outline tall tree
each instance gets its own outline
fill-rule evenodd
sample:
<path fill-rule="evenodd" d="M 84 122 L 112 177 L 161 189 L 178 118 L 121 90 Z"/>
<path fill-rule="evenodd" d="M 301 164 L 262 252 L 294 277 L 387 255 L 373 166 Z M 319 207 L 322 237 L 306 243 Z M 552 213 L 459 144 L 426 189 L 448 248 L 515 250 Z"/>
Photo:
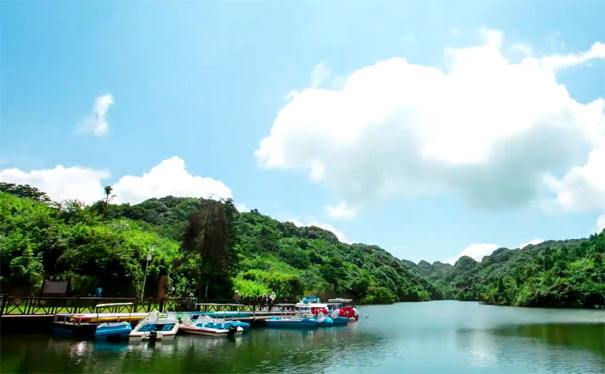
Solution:
<path fill-rule="evenodd" d="M 230 270 L 233 266 L 229 263 L 235 256 L 229 256 L 233 237 L 233 223 L 236 210 L 231 200 L 223 201 L 200 199 L 200 203 L 197 209 L 189 215 L 182 242 L 182 257 L 176 264 L 181 264 L 186 256 L 199 255 L 201 262 L 199 266 L 201 271 L 198 281 L 198 292 L 203 295 L 205 286 L 209 286 L 208 297 L 229 297 L 231 292 Z"/>
<path fill-rule="evenodd" d="M 105 185 L 104 190 L 106 196 L 105 201 L 104 200 L 106 206 L 109 205 L 110 200 L 114 197 L 115 197 L 115 195 L 111 195 L 113 188 L 110 186 L 106 186 Z"/>

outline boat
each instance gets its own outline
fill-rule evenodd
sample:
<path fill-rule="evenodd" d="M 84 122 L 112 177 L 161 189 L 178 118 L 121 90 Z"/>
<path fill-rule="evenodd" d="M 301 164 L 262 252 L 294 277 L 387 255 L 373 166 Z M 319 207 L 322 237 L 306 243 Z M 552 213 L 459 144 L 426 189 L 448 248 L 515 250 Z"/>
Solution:
<path fill-rule="evenodd" d="M 96 337 L 96 333 L 100 324 L 107 323 L 138 322 L 147 316 L 147 313 L 140 313 L 126 312 L 118 313 L 102 312 L 103 309 L 116 310 L 123 309 L 133 305 L 130 303 L 109 303 L 107 304 L 96 304 L 94 313 L 57 313 L 54 318 L 52 323 L 52 330 L 54 334 L 70 336 L 81 339 L 88 339 Z M 125 325 L 121 324 L 122 327 L 113 327 L 117 329 L 126 329 Z M 104 328 L 110 330 L 107 324 Z"/>
<path fill-rule="evenodd" d="M 95 340 L 103 340 L 112 341 L 127 340 L 132 330 L 132 325 L 128 322 L 105 322 L 107 323 L 102 323 L 97 326 L 94 336 Z"/>
<path fill-rule="evenodd" d="M 244 332 L 244 328 L 235 323 L 230 321 L 222 323 L 206 315 L 200 315 L 194 322 L 189 315 L 184 315 L 181 319 L 181 325 L 178 330 L 190 334 L 209 336 L 233 336 L 240 335 Z"/>
<path fill-rule="evenodd" d="M 215 323 L 219 323 L 224 324 L 233 325 L 237 327 L 241 327 L 243 329 L 244 333 L 250 330 L 251 326 L 250 323 L 241 321 L 236 319 L 227 319 L 224 317 L 213 318 L 209 315 L 199 314 L 195 314 L 197 315 L 190 315 L 191 319 L 195 322 L 200 316 L 205 316 L 211 318 Z"/>
<path fill-rule="evenodd" d="M 295 305 L 296 313 L 302 317 L 311 318 L 315 319 L 318 323 L 318 327 L 329 327 L 333 325 L 333 319 L 329 315 L 329 310 L 327 304 L 323 304 L 319 298 L 314 296 L 307 296 Z"/>
<path fill-rule="evenodd" d="M 79 339 L 88 339 L 93 338 L 97 327 L 97 323 L 92 322 L 80 319 L 79 317 L 71 314 L 59 313 L 55 315 L 51 324 L 52 328 L 52 333 L 56 335 L 73 337 Z"/>
<path fill-rule="evenodd" d="M 266 327 L 273 328 L 301 328 L 305 329 L 310 328 L 315 328 L 319 327 L 319 321 L 315 318 L 307 318 L 294 315 L 296 316 L 278 317 L 273 317 L 266 320 L 265 323 Z"/>
<path fill-rule="evenodd" d="M 168 313 L 165 317 L 161 317 L 159 312 L 153 311 L 145 318 L 139 322 L 129 335 L 130 339 L 151 340 L 173 340 L 175 337 L 179 329 L 179 323 L 174 313 Z"/>
<path fill-rule="evenodd" d="M 335 324 L 345 324 L 351 321 L 357 321 L 359 317 L 359 313 L 357 309 L 352 306 L 352 299 L 335 298 L 337 299 L 329 299 L 327 306 L 330 311 L 330 315 L 333 319 Z"/>

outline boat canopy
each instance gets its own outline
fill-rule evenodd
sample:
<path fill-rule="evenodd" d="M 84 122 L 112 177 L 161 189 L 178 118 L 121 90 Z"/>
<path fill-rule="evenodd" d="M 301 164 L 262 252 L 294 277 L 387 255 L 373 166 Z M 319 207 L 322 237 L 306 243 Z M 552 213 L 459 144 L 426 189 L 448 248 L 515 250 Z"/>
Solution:
<path fill-rule="evenodd" d="M 308 296 L 302 299 L 302 303 L 306 304 L 311 303 L 319 303 L 321 302 L 319 298 L 315 296 Z"/>
<path fill-rule="evenodd" d="M 336 298 L 334 299 L 330 299 L 327 301 L 331 304 L 347 304 L 352 303 L 353 300 L 352 299 Z"/>
<path fill-rule="evenodd" d="M 298 303 L 294 306 L 297 308 L 327 308 L 328 305 L 327 304 L 319 303 Z"/>

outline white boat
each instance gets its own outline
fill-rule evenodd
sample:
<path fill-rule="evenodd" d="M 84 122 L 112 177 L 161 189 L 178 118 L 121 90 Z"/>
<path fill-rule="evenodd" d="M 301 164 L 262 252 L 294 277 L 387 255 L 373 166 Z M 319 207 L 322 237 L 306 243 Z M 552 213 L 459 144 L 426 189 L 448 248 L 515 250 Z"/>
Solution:
<path fill-rule="evenodd" d="M 190 315 L 183 315 L 181 319 L 181 325 L 178 329 L 185 333 L 208 336 L 230 336 L 241 335 L 244 331 L 244 329 L 236 324 L 228 321 L 226 322 L 221 322 L 206 315 L 201 315 L 193 322 Z"/>
<path fill-rule="evenodd" d="M 173 340 L 175 337 L 179 329 L 179 322 L 174 313 L 168 313 L 165 317 L 161 317 L 159 312 L 153 311 L 145 318 L 139 322 L 129 335 L 130 339 L 151 340 Z"/>

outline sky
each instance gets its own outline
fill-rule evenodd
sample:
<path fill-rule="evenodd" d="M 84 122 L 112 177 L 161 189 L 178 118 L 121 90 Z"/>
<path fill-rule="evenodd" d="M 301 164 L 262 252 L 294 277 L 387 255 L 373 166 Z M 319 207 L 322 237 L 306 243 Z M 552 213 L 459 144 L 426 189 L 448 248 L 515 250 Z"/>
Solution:
<path fill-rule="evenodd" d="M 148 2 L 2 1 L 0 5 L 0 181 L 35 185 L 56 200 L 76 199 L 88 203 L 102 198 L 105 184 L 114 187 L 115 202 L 136 204 L 148 198 L 170 195 L 234 199 L 240 210 L 256 209 L 277 219 L 329 229 L 344 241 L 377 244 L 401 259 L 453 262 L 463 254 L 479 259 L 499 247 L 515 248 L 545 240 L 587 237 L 605 227 L 605 27 L 605 3 L 598 1 L 474 1 L 394 2 L 326 1 L 296 2 L 260 1 Z"/>

